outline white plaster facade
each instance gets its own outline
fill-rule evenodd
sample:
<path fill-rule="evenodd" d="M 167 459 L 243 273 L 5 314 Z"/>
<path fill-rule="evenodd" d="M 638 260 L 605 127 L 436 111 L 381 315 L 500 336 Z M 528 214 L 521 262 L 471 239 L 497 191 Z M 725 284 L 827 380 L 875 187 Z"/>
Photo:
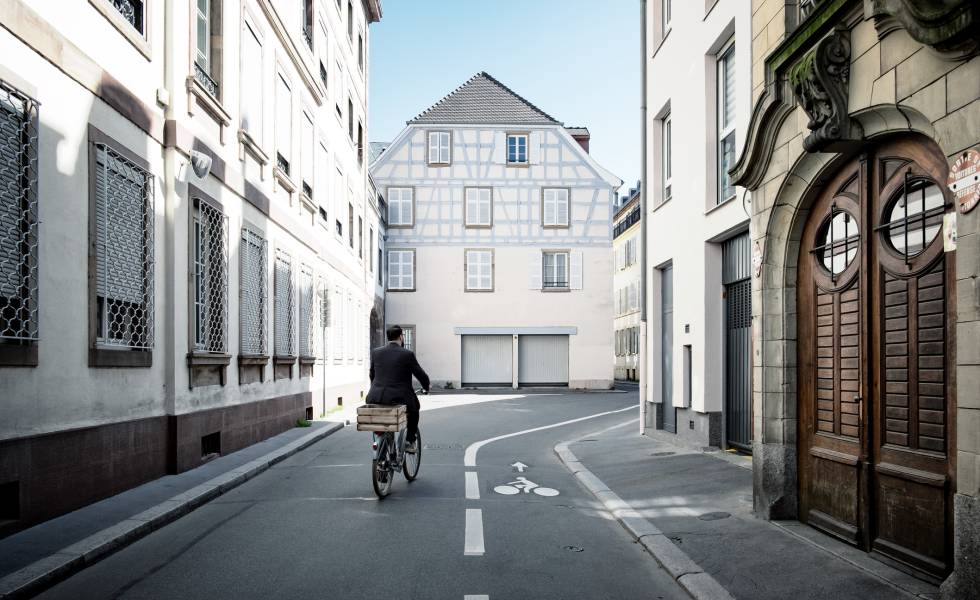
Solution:
<path fill-rule="evenodd" d="M 36 339 L 2 346 L 37 350 L 33 366 L 0 365 L 0 441 L 62 444 L 65 432 L 90 431 L 114 440 L 123 426 L 146 424 L 148 456 L 132 451 L 130 460 L 146 463 L 90 493 L 69 494 L 61 509 L 71 508 L 167 471 L 182 470 L 200 462 L 200 435 L 222 431 L 222 452 L 269 436 L 313 410 L 314 417 L 343 399 L 356 402 L 367 389 L 368 320 L 376 296 L 377 258 L 369 261 L 369 230 L 377 237 L 383 223 L 367 198 L 367 158 L 359 158 L 358 138 L 366 140 L 367 107 L 368 25 L 381 18 L 378 1 L 314 0 L 303 13 L 302 3 L 279 0 L 211 1 L 209 59 L 214 91 L 194 71 L 199 49 L 195 41 L 196 2 L 133 1 L 143 12 L 136 28 L 107 0 L 67 3 L 10 1 L 0 2 L 0 77 L 8 88 L 37 101 L 38 314 Z M 90 334 L 89 252 L 90 186 L 94 186 L 90 152 L 98 130 L 112 149 L 132 157 L 149 173 L 153 233 L 151 270 L 153 339 L 142 366 L 95 366 L 89 356 L 97 344 Z M 195 358 L 192 221 L 196 197 L 210 203 L 226 217 L 224 337 L 219 350 Z M 264 353 L 249 366 L 256 382 L 240 381 L 240 252 L 243 227 L 266 240 Z M 292 259 L 292 358 L 276 362 L 275 276 L 276 251 L 287 251 Z M 320 315 L 312 309 L 307 360 L 300 359 L 300 271 L 307 268 L 330 301 L 330 326 L 314 330 Z M 0 481 L 18 480 L 24 522 L 52 516 L 54 502 L 30 494 L 32 485 L 48 486 L 26 461 L 2 464 Z M 211 158 L 210 174 L 200 179 L 188 165 L 191 150 Z M 248 434 L 234 428 L 264 415 L 280 423 L 258 425 Z M 291 86 L 288 101 L 279 102 L 277 87 L 280 78 Z M 276 166 L 278 154 L 290 157 L 290 176 Z M 167 429 L 177 427 L 176 448 L 166 449 Z M 314 24 L 311 44 L 302 32 L 307 18 Z M 102 465 L 108 458 L 91 454 L 85 460 Z M 64 456 L 63 474 L 72 471 L 71 456 Z"/>
<path fill-rule="evenodd" d="M 749 0 L 720 0 L 706 3 L 673 1 L 669 2 L 647 2 L 647 38 L 650 50 L 647 60 L 647 173 L 649 187 L 646 204 L 648 285 L 646 295 L 649 327 L 647 339 L 647 401 L 657 406 L 649 406 L 647 428 L 653 430 L 662 419 L 653 417 L 664 402 L 677 408 L 677 436 L 700 446 L 718 442 L 724 395 L 724 328 L 721 242 L 748 229 L 749 220 L 740 188 L 719 204 L 719 141 L 726 131 L 735 131 L 735 153 L 741 147 L 751 114 L 751 4 Z M 662 308 L 662 285 L 665 267 L 672 267 L 673 299 L 670 397 L 664 399 Z M 733 47 L 734 116 L 729 130 L 719 124 L 719 64 L 726 52 Z M 686 391 L 685 352 L 690 352 L 690 389 Z M 670 173 L 664 163 L 669 122 Z M 670 5 L 669 23 L 662 12 Z"/>
<path fill-rule="evenodd" d="M 413 189 L 414 217 L 410 225 L 400 227 L 390 217 L 387 243 L 388 261 L 387 324 L 414 325 L 414 346 L 420 362 L 437 385 L 462 384 L 462 334 L 513 335 L 513 386 L 518 386 L 519 335 L 569 333 L 567 383 L 572 388 L 609 388 L 612 384 L 613 335 L 609 328 L 613 307 L 608 289 L 612 276 L 611 230 L 615 191 L 621 181 L 597 164 L 561 124 L 510 123 L 410 123 L 371 167 L 372 176 L 388 201 L 389 217 L 395 210 L 392 188 Z M 490 250 L 492 257 L 492 286 L 486 291 L 468 291 L 464 265 L 466 249 Z M 542 290 L 541 266 L 542 252 L 553 250 L 568 252 L 570 281 L 565 289 Z M 469 227 L 463 222 L 466 188 L 490 188 L 492 203 L 490 226 Z M 547 187 L 569 190 L 568 226 L 545 228 L 542 224 L 543 193 Z M 414 284 L 410 291 L 393 289 L 391 255 L 398 250 L 414 250 Z M 449 132 L 451 155 L 449 164 L 433 165 L 427 160 L 428 136 L 431 131 Z M 509 165 L 505 153 L 507 134 L 516 130 L 527 135 L 527 165 Z"/>

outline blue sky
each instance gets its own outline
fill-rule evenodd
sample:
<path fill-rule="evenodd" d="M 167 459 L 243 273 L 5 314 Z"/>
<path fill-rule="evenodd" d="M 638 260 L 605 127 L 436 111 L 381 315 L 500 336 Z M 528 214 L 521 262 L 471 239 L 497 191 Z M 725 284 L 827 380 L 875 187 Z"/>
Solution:
<path fill-rule="evenodd" d="M 621 194 L 638 179 L 640 167 L 640 76 L 639 33 L 640 3 L 636 0 L 382 0 L 383 20 L 371 26 L 369 141 L 391 141 L 407 122 L 480 71 L 485 71 L 567 126 L 588 126 L 591 133 L 591 152 L 597 161 L 625 181 Z"/>

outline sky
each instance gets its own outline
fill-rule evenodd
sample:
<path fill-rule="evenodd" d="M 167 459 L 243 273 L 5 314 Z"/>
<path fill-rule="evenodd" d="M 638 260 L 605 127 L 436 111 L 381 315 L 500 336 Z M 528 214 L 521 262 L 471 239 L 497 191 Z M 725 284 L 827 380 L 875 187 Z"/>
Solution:
<path fill-rule="evenodd" d="M 640 175 L 640 4 L 638 0 L 382 0 L 383 19 L 370 27 L 370 109 L 368 129 L 369 141 L 388 142 L 395 138 L 408 121 L 483 70 L 566 126 L 587 126 L 591 132 L 590 150 L 593 158 L 624 181 L 620 196 L 633 186 Z"/>

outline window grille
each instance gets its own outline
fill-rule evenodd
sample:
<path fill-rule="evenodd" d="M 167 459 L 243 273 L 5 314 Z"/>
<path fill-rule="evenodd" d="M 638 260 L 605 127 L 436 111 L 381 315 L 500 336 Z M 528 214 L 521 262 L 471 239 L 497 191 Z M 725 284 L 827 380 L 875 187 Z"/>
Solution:
<path fill-rule="evenodd" d="M 240 335 L 241 355 L 264 356 L 266 352 L 267 296 L 266 268 L 267 260 L 267 241 L 258 234 L 243 228 L 240 252 Z"/>
<path fill-rule="evenodd" d="M 289 254 L 277 248 L 275 267 L 275 353 L 279 356 L 294 356 L 294 340 L 292 266 L 292 260 Z"/>
<path fill-rule="evenodd" d="M 319 334 L 319 308 L 316 303 L 318 297 L 315 293 L 315 282 L 312 268 L 304 264 L 301 268 L 299 288 L 299 307 L 300 313 L 299 320 L 299 350 L 300 356 L 308 357 L 317 355 L 316 344 Z"/>
<path fill-rule="evenodd" d="M 153 283 L 154 269 L 153 240 L 154 234 L 153 181 L 149 173 L 105 144 L 97 144 L 95 148 L 96 160 L 95 184 L 96 238 L 96 267 L 97 343 L 102 346 L 120 347 L 136 349 L 151 349 L 153 345 Z"/>
<path fill-rule="evenodd" d="M 194 281 L 195 351 L 222 353 L 227 352 L 228 276 L 228 218 L 216 207 L 203 199 L 195 199 L 194 232 Z"/>
<path fill-rule="evenodd" d="M 38 339 L 38 262 L 37 133 L 38 104 L 0 81 L 0 340 L 32 341 Z"/>
<path fill-rule="evenodd" d="M 320 359 L 325 357 L 324 343 L 325 339 L 324 333 L 325 324 L 329 322 L 329 312 L 327 290 L 324 279 L 320 276 L 315 279 L 314 290 L 310 312 L 311 316 L 309 330 L 310 355 Z"/>
<path fill-rule="evenodd" d="M 144 2 L 141 0 L 111 0 L 112 5 L 123 17 L 128 22 L 142 35 L 145 35 L 144 22 Z"/>
<path fill-rule="evenodd" d="M 569 254 L 566 252 L 545 252 L 543 258 L 543 288 L 569 288 L 568 269 L 568 264 Z"/>

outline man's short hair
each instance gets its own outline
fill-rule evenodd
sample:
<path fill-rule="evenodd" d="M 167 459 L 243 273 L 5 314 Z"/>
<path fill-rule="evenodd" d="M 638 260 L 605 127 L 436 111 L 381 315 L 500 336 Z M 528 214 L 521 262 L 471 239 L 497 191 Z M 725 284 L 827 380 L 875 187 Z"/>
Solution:
<path fill-rule="evenodd" d="M 394 325 L 389 327 L 386 331 L 386 336 L 388 341 L 395 341 L 402 336 L 403 332 L 402 328 L 398 325 Z"/>

